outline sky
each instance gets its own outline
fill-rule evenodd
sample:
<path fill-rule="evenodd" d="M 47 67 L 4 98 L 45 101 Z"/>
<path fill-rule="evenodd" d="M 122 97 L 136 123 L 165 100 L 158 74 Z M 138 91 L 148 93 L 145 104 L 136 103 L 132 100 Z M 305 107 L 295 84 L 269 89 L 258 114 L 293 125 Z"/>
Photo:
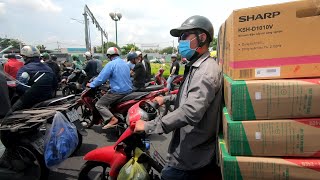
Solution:
<path fill-rule="evenodd" d="M 178 27 L 189 17 L 195 15 L 201 15 L 209 18 L 214 27 L 216 36 L 221 24 L 226 20 L 233 10 L 261 5 L 287 2 L 291 0 L 223 0 L 219 1 L 215 0 L 199 0 L 197 1 L 185 0 L 89 0 L 0 0 L 0 37 L 20 39 L 25 43 L 31 45 L 36 45 L 43 44 L 49 49 L 53 49 L 59 47 L 85 47 L 85 40 L 83 18 L 84 5 L 87 4 L 89 8 L 101 26 L 107 32 L 109 41 L 115 42 L 115 23 L 109 16 L 109 12 L 118 12 L 122 14 L 122 18 L 118 23 L 118 44 L 120 47 L 129 43 L 134 43 L 139 47 L 146 45 L 164 47 L 177 45 L 177 39 L 172 37 L 169 32 L 173 28 Z M 92 46 L 101 46 L 101 37 L 100 33 L 92 23 L 90 23 L 90 33 Z"/>

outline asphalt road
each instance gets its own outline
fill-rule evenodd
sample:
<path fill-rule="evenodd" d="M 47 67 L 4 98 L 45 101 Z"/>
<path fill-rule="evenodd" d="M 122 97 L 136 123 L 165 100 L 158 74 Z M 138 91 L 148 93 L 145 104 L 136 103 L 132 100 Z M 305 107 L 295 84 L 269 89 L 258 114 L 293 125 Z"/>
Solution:
<path fill-rule="evenodd" d="M 117 140 L 112 131 L 108 132 L 102 131 L 100 126 L 95 126 L 91 129 L 88 129 L 88 136 L 83 137 L 83 142 L 82 146 L 75 156 L 71 157 L 66 160 L 56 169 L 50 172 L 49 180 L 73 180 L 77 179 L 80 169 L 85 162 L 83 159 L 83 156 L 90 151 L 100 147 L 111 145 Z M 167 150 L 171 136 L 171 133 L 166 135 L 153 135 L 149 136 L 150 141 L 163 158 L 165 158 Z M 153 149 L 151 146 L 151 152 Z"/>
<path fill-rule="evenodd" d="M 88 135 L 83 137 L 83 144 L 79 150 L 74 156 L 70 157 L 61 164 L 55 169 L 50 172 L 49 176 L 49 180 L 76 180 L 82 166 L 86 162 L 83 160 L 83 156 L 90 151 L 100 147 L 112 145 L 116 142 L 117 138 L 112 131 L 108 131 L 102 130 L 100 126 L 94 126 L 90 129 L 87 129 Z M 166 158 L 167 150 L 171 136 L 171 134 L 163 135 L 153 135 L 149 136 L 150 142 L 163 158 Z M 0 140 L 0 158 L 3 151 L 4 151 L 4 147 Z M 61 96 L 61 92 L 58 90 L 58 96 Z M 152 145 L 150 151 L 153 152 L 154 150 Z"/>

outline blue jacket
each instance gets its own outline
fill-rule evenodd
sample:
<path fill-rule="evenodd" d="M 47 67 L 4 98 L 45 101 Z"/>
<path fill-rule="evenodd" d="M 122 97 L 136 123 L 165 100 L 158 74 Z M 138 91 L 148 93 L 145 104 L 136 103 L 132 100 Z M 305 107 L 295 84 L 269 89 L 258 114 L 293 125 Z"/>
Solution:
<path fill-rule="evenodd" d="M 17 73 L 17 80 L 27 85 L 31 85 L 28 79 L 23 78 L 21 75 L 25 72 L 30 76 L 30 80 L 37 72 L 40 73 L 46 73 L 51 75 L 54 76 L 55 81 L 56 79 L 56 78 L 51 68 L 45 64 L 40 62 L 41 61 L 37 58 L 34 58 L 28 62 L 22 67 L 21 67 Z M 28 89 L 24 86 L 19 84 L 17 86 L 17 90 L 22 93 L 23 93 Z M 47 84 L 53 87 L 57 85 L 56 82 L 47 82 Z M 42 92 L 45 93 L 50 93 L 48 92 Z"/>
<path fill-rule="evenodd" d="M 126 62 L 124 61 L 119 57 L 115 57 L 114 59 L 107 64 L 105 66 L 100 73 L 97 78 L 95 78 L 93 82 L 90 83 L 90 87 L 93 88 L 99 86 L 104 83 L 108 80 L 110 81 L 111 91 L 111 93 L 118 94 L 127 94 L 132 92 L 132 83 L 130 77 L 130 69 Z"/>

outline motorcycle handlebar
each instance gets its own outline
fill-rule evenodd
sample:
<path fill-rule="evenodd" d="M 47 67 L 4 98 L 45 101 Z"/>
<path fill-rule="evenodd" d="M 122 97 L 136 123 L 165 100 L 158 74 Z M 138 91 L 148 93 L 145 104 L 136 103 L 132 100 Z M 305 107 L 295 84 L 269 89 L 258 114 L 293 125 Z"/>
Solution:
<path fill-rule="evenodd" d="M 150 104 L 153 108 L 158 109 L 160 106 L 158 102 L 156 101 L 152 101 L 154 102 L 150 102 Z"/>

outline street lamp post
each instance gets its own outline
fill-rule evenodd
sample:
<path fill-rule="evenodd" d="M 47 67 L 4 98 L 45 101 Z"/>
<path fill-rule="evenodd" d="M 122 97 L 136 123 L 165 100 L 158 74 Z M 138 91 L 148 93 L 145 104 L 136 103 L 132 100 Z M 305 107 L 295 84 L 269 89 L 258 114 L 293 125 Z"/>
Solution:
<path fill-rule="evenodd" d="M 115 21 L 116 35 L 116 45 L 118 45 L 117 36 L 117 21 L 120 21 L 121 17 L 122 19 L 122 14 L 120 13 L 113 12 L 115 13 L 111 12 L 113 13 L 109 13 L 109 15 L 111 18 L 111 19 Z"/>

